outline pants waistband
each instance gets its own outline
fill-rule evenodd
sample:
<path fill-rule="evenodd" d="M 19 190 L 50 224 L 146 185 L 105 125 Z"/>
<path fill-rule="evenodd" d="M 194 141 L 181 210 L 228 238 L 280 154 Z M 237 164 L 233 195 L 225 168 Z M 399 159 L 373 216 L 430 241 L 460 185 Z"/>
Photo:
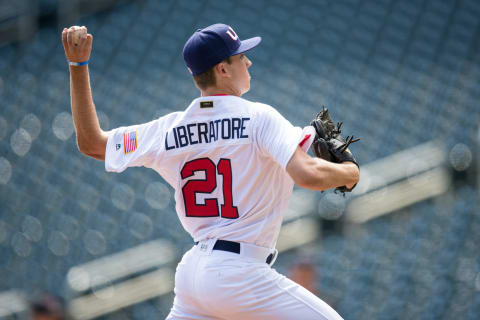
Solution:
<path fill-rule="evenodd" d="M 252 258 L 266 263 L 270 266 L 272 266 L 276 259 L 278 255 L 278 251 L 274 249 L 258 246 L 252 244 L 218 239 L 207 239 L 199 242 L 195 242 L 199 249 L 206 252 L 214 250 L 218 250 L 230 252 L 238 254 L 241 256 Z"/>

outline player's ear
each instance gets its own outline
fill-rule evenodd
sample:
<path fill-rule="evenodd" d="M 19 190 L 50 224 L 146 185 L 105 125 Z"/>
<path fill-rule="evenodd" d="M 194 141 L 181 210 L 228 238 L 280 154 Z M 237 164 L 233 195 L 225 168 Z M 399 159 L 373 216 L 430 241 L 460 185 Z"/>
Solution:
<path fill-rule="evenodd" d="M 221 62 L 215 66 L 216 72 L 220 77 L 228 77 L 230 76 L 228 66 L 227 68 L 227 63 L 223 62 Z"/>

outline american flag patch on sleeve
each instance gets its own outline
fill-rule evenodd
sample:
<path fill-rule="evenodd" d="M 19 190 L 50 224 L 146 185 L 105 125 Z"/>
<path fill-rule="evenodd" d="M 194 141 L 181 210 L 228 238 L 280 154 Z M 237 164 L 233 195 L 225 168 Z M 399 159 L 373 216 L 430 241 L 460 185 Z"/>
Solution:
<path fill-rule="evenodd" d="M 137 136 L 137 132 L 135 131 L 131 132 L 125 133 L 123 135 L 124 149 L 124 153 L 127 154 L 133 152 L 137 149 L 138 145 Z"/>

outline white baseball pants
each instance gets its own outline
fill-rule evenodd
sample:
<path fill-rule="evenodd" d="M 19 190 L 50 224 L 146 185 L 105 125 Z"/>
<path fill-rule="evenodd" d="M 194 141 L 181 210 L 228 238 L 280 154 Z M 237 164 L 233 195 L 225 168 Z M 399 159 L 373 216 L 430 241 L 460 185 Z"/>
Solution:
<path fill-rule="evenodd" d="M 272 269 L 265 261 L 266 257 L 259 259 L 258 254 L 247 256 L 235 253 L 212 249 L 216 239 L 209 239 L 198 244 L 188 251 L 183 257 L 177 268 L 175 279 L 175 297 L 173 306 L 167 319 L 219 319 L 238 320 L 299 319 L 303 320 L 316 319 L 335 320 L 342 319 L 338 313 L 327 304 L 306 289 Z"/>

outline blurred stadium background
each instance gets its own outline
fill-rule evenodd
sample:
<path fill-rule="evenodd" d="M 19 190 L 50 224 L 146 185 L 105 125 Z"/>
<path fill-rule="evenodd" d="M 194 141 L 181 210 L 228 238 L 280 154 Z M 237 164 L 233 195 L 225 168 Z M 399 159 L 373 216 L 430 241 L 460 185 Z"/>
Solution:
<path fill-rule="evenodd" d="M 299 263 L 311 266 L 314 274 L 311 283 L 318 295 L 333 305 L 345 319 L 480 319 L 480 212 L 478 184 L 480 89 L 480 2 L 475 0 L 304 0 L 206 1 L 4 0 L 0 2 L 0 220 L 0 319 L 29 319 L 29 301 L 45 291 L 63 297 L 74 319 L 156 319 L 166 317 L 173 299 L 173 275 L 177 261 L 193 243 L 176 218 L 172 189 L 150 169 L 134 168 L 120 175 L 104 173 L 103 163 L 84 157 L 77 151 L 69 103 L 69 75 L 59 35 L 64 26 L 84 24 L 95 37 L 90 67 L 95 102 L 103 129 L 144 122 L 186 107 L 198 94 L 180 56 L 184 43 L 194 30 L 220 21 L 232 25 L 241 38 L 260 35 L 264 42 L 251 53 L 252 90 L 245 98 L 273 105 L 295 125 L 305 126 L 324 103 L 336 119 L 345 121 L 345 133 L 354 133 L 363 139 L 352 147 L 362 167 L 361 182 L 353 194 L 345 198 L 332 192 L 318 193 L 295 189 L 278 245 L 282 252 L 274 267 L 286 274 Z"/>

